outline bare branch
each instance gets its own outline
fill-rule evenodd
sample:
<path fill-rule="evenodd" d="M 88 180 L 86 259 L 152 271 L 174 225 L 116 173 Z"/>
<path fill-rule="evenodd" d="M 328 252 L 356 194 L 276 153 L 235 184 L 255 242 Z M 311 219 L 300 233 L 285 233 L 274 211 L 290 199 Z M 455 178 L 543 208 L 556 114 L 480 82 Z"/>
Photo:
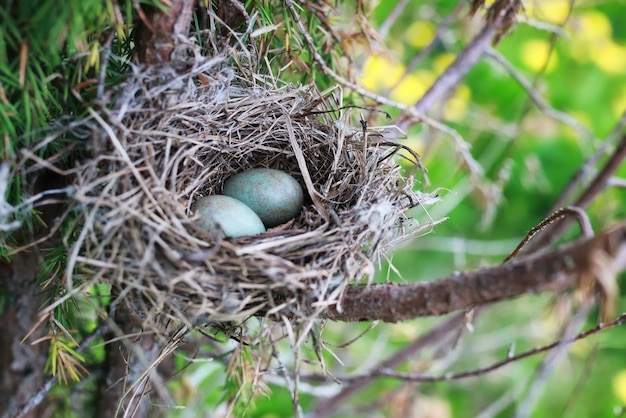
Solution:
<path fill-rule="evenodd" d="M 592 238 L 582 239 L 542 254 L 535 254 L 508 262 L 502 265 L 480 269 L 465 273 L 456 273 L 446 278 L 434 281 L 407 284 L 403 285 L 392 283 L 368 285 L 354 285 L 347 288 L 341 304 L 329 307 L 323 314 L 325 318 L 348 322 L 382 320 L 386 322 L 396 322 L 423 316 L 442 315 L 454 311 L 470 309 L 474 307 L 507 299 L 529 293 L 536 293 L 549 291 L 556 292 L 580 286 L 583 280 L 588 286 L 588 280 L 601 281 L 607 279 L 597 277 L 593 267 L 599 254 L 607 255 L 605 262 L 611 262 L 614 271 L 623 270 L 626 266 L 626 261 L 623 256 L 626 246 L 626 224 L 621 224 Z"/>
<path fill-rule="evenodd" d="M 413 73 L 429 54 L 434 50 L 437 45 L 441 43 L 441 40 L 445 32 L 448 31 L 450 26 L 457 17 L 457 16 L 465 6 L 463 3 L 459 3 L 454 9 L 441 23 L 437 24 L 437 30 L 432 40 L 428 45 L 421 49 L 419 53 L 409 61 L 403 75 L 388 91 L 394 90 L 409 74 Z"/>
<path fill-rule="evenodd" d="M 399 17 L 405 12 L 406 7 L 410 0 L 400 0 L 395 6 L 387 17 L 380 26 L 379 33 L 381 37 L 387 37 L 391 28 Z"/>
<path fill-rule="evenodd" d="M 520 2 L 513 0 L 501 0 L 495 2 L 489 9 L 484 27 L 438 78 L 416 104 L 410 108 L 412 114 L 423 115 L 432 107 L 434 103 L 453 89 L 460 81 L 488 51 L 493 42 L 497 41 L 506 29 L 512 24 L 512 20 L 520 6 Z M 398 122 L 401 129 L 406 130 L 412 121 L 406 118 Z"/>
<path fill-rule="evenodd" d="M 564 331 L 564 336 L 544 357 L 541 363 L 536 367 L 535 372 L 536 376 L 532 381 L 524 398 L 518 403 L 515 418 L 526 418 L 530 416 L 545 386 L 547 380 L 554 371 L 558 363 L 562 361 L 566 354 L 567 345 L 572 339 L 582 328 L 591 308 L 591 304 L 587 302 L 586 306 L 583 306 L 570 321 Z"/>
<path fill-rule="evenodd" d="M 614 152 L 604 166 L 587 187 L 580 197 L 575 201 L 573 205 L 582 209 L 586 208 L 593 200 L 597 195 L 605 189 L 613 175 L 626 157 L 626 135 L 623 135 L 618 144 Z M 531 250 L 538 250 L 547 247 L 561 237 L 561 236 L 571 224 L 572 218 L 565 218 L 556 222 L 549 232 L 541 232 L 535 241 L 531 242 L 527 247 Z"/>
<path fill-rule="evenodd" d="M 375 370 L 383 370 L 393 368 L 412 356 L 415 353 L 447 337 L 451 333 L 457 330 L 466 320 L 466 314 L 457 314 L 438 325 L 434 327 L 426 333 L 381 363 Z M 367 377 L 347 383 L 344 389 L 336 395 L 329 399 L 318 402 L 311 417 L 314 418 L 323 418 L 335 413 L 338 407 L 350 396 L 357 391 L 367 386 L 375 377 L 372 375 Z"/>
<path fill-rule="evenodd" d="M 570 180 L 567 185 L 562 191 L 558 199 L 553 207 L 556 208 L 563 206 L 569 200 L 571 195 L 583 181 L 590 177 L 593 172 L 596 165 L 603 156 L 609 154 L 614 151 L 614 146 L 613 142 L 619 138 L 626 126 L 626 112 L 623 112 L 615 127 L 598 148 L 593 155 L 588 158 L 580 167 Z"/>
<path fill-rule="evenodd" d="M 484 367 L 453 373 L 447 373 L 442 375 L 432 376 L 410 373 L 397 372 L 388 368 L 380 368 L 366 374 L 367 375 L 352 376 L 343 378 L 339 377 L 339 380 L 346 383 L 378 377 L 386 377 L 404 381 L 417 382 L 425 382 L 432 383 L 436 382 L 457 380 L 484 375 L 514 362 L 542 353 L 549 351 L 558 347 L 568 345 L 597 333 L 617 326 L 621 326 L 626 320 L 626 313 L 623 313 L 611 322 L 605 324 L 601 323 L 585 331 L 573 336 L 560 339 L 544 346 L 537 347 L 513 356 L 508 356 L 502 360 Z"/>
<path fill-rule="evenodd" d="M 553 108 L 540 94 L 533 86 L 533 84 L 529 81 L 503 56 L 490 47 L 487 52 L 487 56 L 502 66 L 520 85 L 527 93 L 534 104 L 549 117 L 570 127 L 576 131 L 581 136 L 586 139 L 594 139 L 594 135 L 582 123 L 572 116 Z"/>

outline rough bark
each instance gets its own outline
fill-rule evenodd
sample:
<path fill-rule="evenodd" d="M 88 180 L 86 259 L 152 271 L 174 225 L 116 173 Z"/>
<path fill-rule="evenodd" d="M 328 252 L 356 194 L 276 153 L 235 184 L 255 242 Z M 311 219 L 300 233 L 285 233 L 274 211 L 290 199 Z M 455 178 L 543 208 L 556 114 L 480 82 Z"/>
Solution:
<path fill-rule="evenodd" d="M 137 37 L 136 57 L 139 64 L 153 65 L 170 62 L 172 54 L 181 37 L 187 37 L 192 18 L 195 0 L 173 0 L 168 10 L 161 10 L 153 7 L 145 6 L 137 10 L 141 22 L 138 24 Z"/>
<path fill-rule="evenodd" d="M 11 262 L 0 266 L 0 287 L 5 295 L 7 301 L 0 319 L 0 412 L 8 412 L 27 402 L 32 395 L 43 384 L 45 377 L 44 370 L 47 356 L 48 344 L 44 343 L 31 345 L 30 342 L 45 336 L 46 331 L 45 327 L 38 327 L 27 342 L 21 341 L 36 323 L 38 319 L 38 309 L 44 302 L 46 298 L 37 282 L 37 266 L 40 260 L 38 251 L 13 256 Z M 33 418 L 42 416 L 46 406 L 45 401 L 24 418 Z"/>
<path fill-rule="evenodd" d="M 34 330 L 26 341 L 22 341 L 39 320 L 39 310 L 49 296 L 39 284 L 40 276 L 39 268 L 44 258 L 43 249 L 52 247 L 58 244 L 58 238 L 53 237 L 12 256 L 9 262 L 0 262 L 0 288 L 5 304 L 0 310 L 0 412 L 9 415 L 18 407 L 27 402 L 43 383 L 46 377 L 44 370 L 49 346 L 46 341 L 30 344 L 48 334 L 45 326 L 39 326 Z M 60 215 L 63 208 L 62 204 L 55 204 L 43 208 L 39 218 L 47 226 L 40 227 L 34 226 L 32 231 L 25 227 L 15 233 L 18 246 L 33 242 L 48 235 L 50 226 L 54 224 L 56 217 Z M 44 173 L 34 187 L 34 194 L 44 190 L 63 187 L 65 180 L 51 173 Z M 45 400 L 35 409 L 23 417 L 42 417 L 47 407 Z"/>
<path fill-rule="evenodd" d="M 423 316 L 441 315 L 515 297 L 529 293 L 564 291 L 568 289 L 596 289 L 604 300 L 603 309 L 609 316 L 612 310 L 611 301 L 616 295 L 615 273 L 626 269 L 626 224 L 622 224 L 592 238 L 582 239 L 543 254 L 535 254 L 497 266 L 459 273 L 434 281 L 402 285 L 390 283 L 370 285 L 355 285 L 348 287 L 340 304 L 329 308 L 322 316 L 326 318 L 339 321 L 367 321 L 380 320 L 388 322 L 395 322 Z"/>

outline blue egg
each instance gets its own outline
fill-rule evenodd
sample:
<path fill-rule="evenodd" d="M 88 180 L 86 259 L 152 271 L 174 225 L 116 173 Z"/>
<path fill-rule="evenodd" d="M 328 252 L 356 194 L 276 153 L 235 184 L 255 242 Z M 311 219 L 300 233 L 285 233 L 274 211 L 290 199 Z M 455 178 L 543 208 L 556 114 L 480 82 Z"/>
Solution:
<path fill-rule="evenodd" d="M 217 195 L 211 195 L 199 199 L 194 205 L 193 210 L 199 214 L 199 222 L 201 226 L 207 229 L 210 233 L 215 234 L 221 229 L 226 237 L 239 237 L 259 234 L 266 231 L 265 227 L 257 214 L 250 208 L 240 201 L 229 196 Z"/>
<path fill-rule="evenodd" d="M 296 179 L 279 170 L 264 168 L 259 168 L 236 174 L 225 182 L 223 193 L 244 203 L 254 211 L 268 228 L 283 224 L 298 215 L 301 211 L 304 200 L 304 196 L 302 188 Z"/>

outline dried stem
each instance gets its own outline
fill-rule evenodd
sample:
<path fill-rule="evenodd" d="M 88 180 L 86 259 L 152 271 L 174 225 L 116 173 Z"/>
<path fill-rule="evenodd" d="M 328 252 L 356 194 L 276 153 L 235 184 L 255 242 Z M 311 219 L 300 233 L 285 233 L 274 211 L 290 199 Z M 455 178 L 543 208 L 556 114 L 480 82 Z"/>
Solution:
<path fill-rule="evenodd" d="M 626 156 L 626 134 L 620 140 L 614 152 L 601 170 L 593 179 L 589 185 L 577 200 L 576 199 L 573 205 L 582 209 L 586 208 L 600 192 L 604 190 L 609 183 L 609 181 L 619 167 Z M 565 218 L 556 222 L 550 230 L 545 232 L 541 232 L 535 241 L 531 242 L 528 246 L 529 250 L 535 251 L 545 248 L 555 242 L 566 230 L 571 224 L 572 218 Z"/>
<path fill-rule="evenodd" d="M 521 250 L 531 239 L 548 226 L 567 216 L 573 216 L 579 222 L 583 236 L 588 238 L 593 236 L 593 230 L 589 219 L 585 212 L 582 209 L 574 207 L 567 207 L 559 210 L 554 213 L 534 227 L 528 232 L 526 236 L 518 245 L 513 252 L 510 253 L 502 263 L 506 263 L 518 255 Z"/>

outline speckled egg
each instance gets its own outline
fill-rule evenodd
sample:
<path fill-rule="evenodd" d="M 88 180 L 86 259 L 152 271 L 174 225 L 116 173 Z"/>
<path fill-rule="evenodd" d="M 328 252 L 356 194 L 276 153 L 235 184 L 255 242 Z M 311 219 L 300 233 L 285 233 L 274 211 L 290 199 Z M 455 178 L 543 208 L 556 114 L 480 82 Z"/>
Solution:
<path fill-rule="evenodd" d="M 220 227 L 226 237 L 239 237 L 259 234 L 266 231 L 264 224 L 259 217 L 253 210 L 237 199 L 228 196 L 220 195 L 210 195 L 200 199 L 193 205 L 193 210 L 198 213 L 200 224 L 212 234 L 217 234 Z"/>
<path fill-rule="evenodd" d="M 236 174 L 227 180 L 224 186 L 223 194 L 242 201 L 254 211 L 268 228 L 282 224 L 295 217 L 299 214 L 302 208 L 304 197 L 302 188 L 296 179 L 282 171 L 268 168 L 259 168 Z"/>

